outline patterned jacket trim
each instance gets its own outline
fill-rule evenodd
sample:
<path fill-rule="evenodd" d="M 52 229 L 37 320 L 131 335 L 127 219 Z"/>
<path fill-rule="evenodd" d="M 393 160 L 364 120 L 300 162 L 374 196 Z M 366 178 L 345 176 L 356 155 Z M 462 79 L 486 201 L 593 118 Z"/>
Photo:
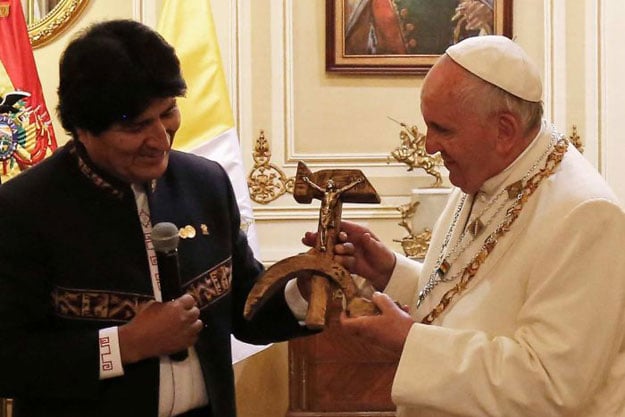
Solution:
<path fill-rule="evenodd" d="M 154 299 L 153 295 L 106 291 L 91 289 L 76 289 L 56 286 L 51 293 L 51 301 L 55 314 L 60 317 L 72 319 L 96 320 L 126 322 L 133 318 L 141 306 Z M 184 290 L 195 298 L 199 308 L 203 309 L 230 292 L 231 284 L 232 260 L 229 258 L 213 268 L 195 277 L 184 285 Z"/>
<path fill-rule="evenodd" d="M 91 167 L 87 161 L 88 159 L 86 152 L 82 151 L 75 141 L 73 140 L 67 143 L 70 154 L 74 155 L 77 159 L 78 166 L 81 173 L 98 188 L 119 199 L 123 199 L 124 192 L 106 180 Z"/>
<path fill-rule="evenodd" d="M 229 258 L 207 271 L 199 275 L 183 285 L 185 292 L 191 294 L 195 299 L 200 310 L 207 307 L 218 299 L 230 292 L 232 279 L 232 260 L 230 256 Z"/>

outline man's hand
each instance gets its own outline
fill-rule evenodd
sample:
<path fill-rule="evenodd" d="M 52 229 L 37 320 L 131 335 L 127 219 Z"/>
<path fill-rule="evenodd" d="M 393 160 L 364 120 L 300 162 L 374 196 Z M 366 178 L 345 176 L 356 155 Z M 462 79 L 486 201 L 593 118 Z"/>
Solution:
<path fill-rule="evenodd" d="M 334 247 L 334 260 L 342 265 L 352 273 L 356 274 L 368 280 L 378 290 L 383 290 L 386 286 L 395 266 L 395 254 L 389 249 L 367 228 L 358 224 L 347 221 L 341 221 L 341 230 L 338 236 L 339 241 Z M 308 246 L 314 246 L 317 233 L 307 232 L 301 242 Z"/>
<path fill-rule="evenodd" d="M 171 354 L 186 349 L 195 343 L 204 324 L 199 320 L 200 312 L 192 295 L 185 294 L 172 301 L 164 303 L 153 301 L 146 304 L 128 324 L 119 327 L 119 339 L 122 363 L 126 364 L 137 362 L 143 359 Z"/>
<path fill-rule="evenodd" d="M 414 322 L 410 315 L 407 312 L 407 307 L 400 308 L 388 295 L 378 292 L 373 294 L 372 300 L 381 311 L 381 315 L 370 316 L 348 317 L 344 311 L 340 317 L 340 325 L 342 330 L 348 333 L 364 338 L 369 342 L 377 345 L 398 355 L 401 355 L 406 338 Z"/>

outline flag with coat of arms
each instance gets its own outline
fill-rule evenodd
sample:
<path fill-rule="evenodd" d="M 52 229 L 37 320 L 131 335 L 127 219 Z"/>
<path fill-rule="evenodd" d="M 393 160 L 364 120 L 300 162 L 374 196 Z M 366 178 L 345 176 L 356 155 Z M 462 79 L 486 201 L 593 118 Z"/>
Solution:
<path fill-rule="evenodd" d="M 42 87 L 39 78 L 20 0 L 0 0 L 0 179 L 4 182 L 17 175 L 25 169 L 41 161 L 55 149 L 57 145 L 50 117 L 44 99 Z"/>

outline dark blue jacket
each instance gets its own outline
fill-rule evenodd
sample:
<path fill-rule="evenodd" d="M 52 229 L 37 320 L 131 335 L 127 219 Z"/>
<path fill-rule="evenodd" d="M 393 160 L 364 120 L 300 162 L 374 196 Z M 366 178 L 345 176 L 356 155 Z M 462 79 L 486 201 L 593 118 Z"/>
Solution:
<path fill-rule="evenodd" d="M 159 383 L 159 360 L 155 358 L 126 366 L 124 376 L 99 381 L 98 332 L 101 328 L 124 324 L 133 317 L 139 305 L 153 299 L 148 262 L 134 196 L 129 186 L 103 174 L 93 167 L 71 141 L 46 160 L 0 186 L 0 396 L 15 398 L 15 416 L 113 416 L 157 417 Z M 148 185 L 152 225 L 165 220 L 181 227 L 192 225 L 196 231 L 195 238 L 181 239 L 179 250 L 181 274 L 184 286 L 198 301 L 205 326 L 195 347 L 201 363 L 213 416 L 235 417 L 234 382 L 231 360 L 230 334 L 251 343 L 279 341 L 305 333 L 289 310 L 280 291 L 252 323 L 241 316 L 248 293 L 263 269 L 255 259 L 240 228 L 239 210 L 228 176 L 219 164 L 194 155 L 171 151 L 167 172 L 152 186 Z"/>

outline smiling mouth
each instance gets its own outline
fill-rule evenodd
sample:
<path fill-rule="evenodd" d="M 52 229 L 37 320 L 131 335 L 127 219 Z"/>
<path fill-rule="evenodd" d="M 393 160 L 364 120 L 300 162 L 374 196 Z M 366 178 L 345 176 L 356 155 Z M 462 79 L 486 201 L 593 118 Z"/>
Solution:
<path fill-rule="evenodd" d="M 144 159 L 153 160 L 157 160 L 159 161 L 163 159 L 167 156 L 168 152 L 166 151 L 160 151 L 156 152 L 148 152 L 140 154 L 140 157 Z"/>

